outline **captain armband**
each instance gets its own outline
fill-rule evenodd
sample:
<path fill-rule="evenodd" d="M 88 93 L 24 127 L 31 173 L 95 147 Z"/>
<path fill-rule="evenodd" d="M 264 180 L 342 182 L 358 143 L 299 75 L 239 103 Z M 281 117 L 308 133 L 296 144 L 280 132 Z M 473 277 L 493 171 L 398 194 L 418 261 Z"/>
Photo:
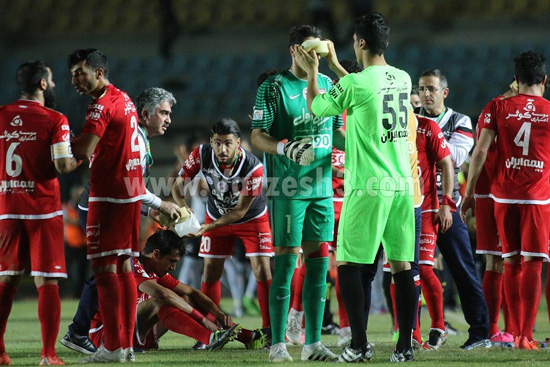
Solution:
<path fill-rule="evenodd" d="M 51 145 L 51 154 L 52 160 L 63 158 L 72 158 L 73 156 L 71 149 L 71 146 L 69 142 L 62 142 Z"/>

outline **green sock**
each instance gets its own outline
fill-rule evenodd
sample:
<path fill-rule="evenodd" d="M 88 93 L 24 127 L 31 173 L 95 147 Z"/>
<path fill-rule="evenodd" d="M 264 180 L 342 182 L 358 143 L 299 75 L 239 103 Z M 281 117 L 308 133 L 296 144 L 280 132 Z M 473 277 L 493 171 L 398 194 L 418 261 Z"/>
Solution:
<path fill-rule="evenodd" d="M 328 268 L 328 257 L 305 259 L 306 272 L 303 289 L 303 305 L 305 317 L 305 346 L 321 341 L 321 331 L 326 298 L 326 276 Z"/>
<path fill-rule="evenodd" d="M 285 343 L 285 330 L 291 292 L 290 287 L 293 273 L 296 266 L 297 254 L 282 254 L 274 257 L 274 270 L 269 295 L 269 309 L 272 333 L 272 344 Z"/>

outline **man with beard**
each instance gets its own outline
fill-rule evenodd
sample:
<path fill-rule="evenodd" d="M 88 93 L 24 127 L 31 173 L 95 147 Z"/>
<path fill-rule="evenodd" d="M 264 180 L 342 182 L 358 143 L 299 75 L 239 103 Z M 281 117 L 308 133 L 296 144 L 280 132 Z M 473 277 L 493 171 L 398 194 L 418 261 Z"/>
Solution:
<path fill-rule="evenodd" d="M 56 355 L 55 344 L 59 328 L 61 308 L 58 287 L 58 278 L 67 278 L 63 248 L 63 222 L 58 180 L 55 172 L 68 173 L 79 166 L 71 152 L 69 124 L 65 116 L 50 109 L 54 103 L 54 84 L 51 70 L 39 60 L 22 64 L 16 74 L 17 83 L 21 91 L 21 98 L 12 104 L 0 108 L 0 130 L 4 132 L 0 137 L 0 327 L 0 365 L 10 365 L 10 360 L 4 347 L 4 334 L 16 290 L 29 261 L 38 292 L 38 314 L 41 325 L 43 348 L 41 352 L 40 365 L 65 365 Z M 50 156 L 51 160 L 44 158 Z"/>

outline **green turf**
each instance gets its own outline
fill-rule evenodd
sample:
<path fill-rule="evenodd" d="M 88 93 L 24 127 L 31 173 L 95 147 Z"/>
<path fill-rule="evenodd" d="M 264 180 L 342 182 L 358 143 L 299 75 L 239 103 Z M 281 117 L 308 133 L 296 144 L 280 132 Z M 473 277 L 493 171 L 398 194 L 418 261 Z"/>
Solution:
<path fill-rule="evenodd" d="M 436 352 L 417 352 L 414 359 L 423 366 L 431 367 L 454 366 L 503 366 L 505 362 L 509 366 L 550 366 L 550 350 L 543 350 L 536 352 L 505 350 L 497 348 L 483 350 L 463 351 L 458 347 L 467 339 L 467 327 L 461 314 L 447 312 L 446 317 L 461 333 L 456 336 L 450 336 L 446 345 Z M 161 339 L 160 349 L 137 355 L 137 364 L 156 366 L 170 366 L 183 364 L 191 366 L 244 366 L 268 366 L 268 350 L 248 351 L 238 342 L 229 343 L 222 351 L 215 352 L 191 351 L 193 340 L 170 332 Z M 8 324 L 5 338 L 7 350 L 12 360 L 12 365 L 38 365 L 41 346 L 40 330 L 36 312 L 37 302 L 33 300 L 15 302 Z M 369 341 L 375 342 L 373 363 L 379 365 L 386 364 L 392 349 L 390 330 L 390 319 L 388 315 L 371 315 L 369 326 Z M 62 318 L 58 340 L 63 337 L 71 320 L 77 305 L 76 301 L 63 300 L 62 305 Z M 550 336 L 550 330 L 547 315 L 545 306 L 538 314 L 535 338 L 541 341 Z M 57 347 L 58 355 L 68 364 L 74 364 L 85 355 L 70 351 L 58 342 Z M 286 365 L 298 366 L 312 364 L 299 361 L 301 349 L 300 347 L 289 346 L 289 351 L 295 361 Z M 261 321 L 259 317 L 245 317 L 234 321 L 240 322 L 244 327 L 253 328 L 258 327 Z M 338 337 L 323 335 L 323 342 L 331 347 L 334 352 L 339 352 L 335 345 Z M 423 308 L 423 335 L 426 335 L 429 327 L 427 311 Z M 227 309 L 231 308 L 229 300 L 224 299 L 221 304 Z"/>

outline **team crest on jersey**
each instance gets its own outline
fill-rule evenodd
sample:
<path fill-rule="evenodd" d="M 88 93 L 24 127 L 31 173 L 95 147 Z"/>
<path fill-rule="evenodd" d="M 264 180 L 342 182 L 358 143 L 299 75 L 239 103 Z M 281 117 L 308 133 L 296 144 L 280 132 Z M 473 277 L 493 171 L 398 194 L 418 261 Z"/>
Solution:
<path fill-rule="evenodd" d="M 260 110 L 254 109 L 253 114 L 253 120 L 262 120 L 263 118 L 264 113 L 263 110 Z"/>
<path fill-rule="evenodd" d="M 10 123 L 10 125 L 15 127 L 22 126 L 23 124 L 23 122 L 21 118 L 20 119 L 20 115 L 16 115 Z"/>
<path fill-rule="evenodd" d="M 484 119 L 484 123 L 486 124 L 490 124 L 491 115 L 490 113 L 486 113 Z"/>
<path fill-rule="evenodd" d="M 302 92 L 303 98 L 307 100 L 307 88 L 308 87 L 304 88 Z M 323 94 L 327 91 L 326 90 L 321 88 L 317 91 L 319 91 L 319 94 Z M 291 97 L 289 98 L 293 99 L 295 98 Z"/>
<path fill-rule="evenodd" d="M 219 192 L 222 193 L 226 193 L 228 190 L 228 185 L 225 181 L 221 180 L 222 181 L 218 181 L 216 186 Z"/>
<path fill-rule="evenodd" d="M 532 103 L 536 100 L 532 99 L 527 99 L 527 103 L 523 109 L 525 112 L 521 113 L 518 109 L 514 114 L 509 113 L 506 119 L 514 117 L 519 121 L 524 120 L 528 120 L 535 123 L 540 122 L 548 122 L 549 118 L 548 114 L 536 113 L 536 106 Z"/>

